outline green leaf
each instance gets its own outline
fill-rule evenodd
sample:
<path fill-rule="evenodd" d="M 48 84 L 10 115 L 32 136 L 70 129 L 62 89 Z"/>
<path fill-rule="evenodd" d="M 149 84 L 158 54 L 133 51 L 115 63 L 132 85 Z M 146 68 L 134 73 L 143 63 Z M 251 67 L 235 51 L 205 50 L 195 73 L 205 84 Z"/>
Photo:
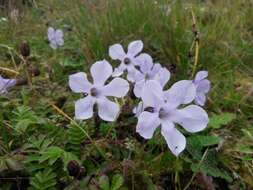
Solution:
<path fill-rule="evenodd" d="M 112 179 L 111 190 L 117 190 L 123 185 L 124 179 L 122 175 L 118 174 L 117 174 L 115 175 L 114 175 Z"/>
<path fill-rule="evenodd" d="M 228 124 L 237 117 L 235 116 L 237 115 L 230 113 L 222 113 L 224 114 L 217 115 L 215 114 L 210 118 L 209 125 L 210 126 L 213 128 L 217 128 L 216 129 Z"/>
<path fill-rule="evenodd" d="M 29 107 L 25 106 L 21 106 L 16 108 L 18 109 L 14 111 L 13 112 L 13 113 L 15 117 L 13 127 L 18 133 L 25 133 L 28 127 L 29 127 L 34 124 L 40 124 L 42 122 L 37 116 Z"/>
<path fill-rule="evenodd" d="M 52 165 L 56 162 L 57 159 L 61 158 L 61 157 L 64 152 L 65 151 L 60 148 L 55 146 L 51 146 L 53 147 L 50 147 L 44 151 L 42 152 L 41 153 L 42 157 L 41 155 L 40 162 L 45 162 L 43 161 L 49 160 L 49 164 Z"/>
<path fill-rule="evenodd" d="M 36 173 L 34 177 L 32 177 L 30 182 L 31 188 L 28 189 L 30 190 L 54 190 L 56 189 L 55 186 L 57 182 L 56 179 L 56 174 L 50 169 L 46 169 L 37 173 Z"/>
<path fill-rule="evenodd" d="M 214 150 L 210 150 L 207 154 L 204 160 L 200 166 L 199 163 L 192 163 L 191 168 L 193 172 L 198 172 L 200 171 L 208 175 L 215 177 L 219 177 L 225 179 L 229 182 L 233 181 L 232 180 L 232 179 L 228 173 L 228 172 L 224 171 L 226 170 L 221 168 L 220 169 L 217 156 L 217 152 Z"/>
<path fill-rule="evenodd" d="M 205 147 L 215 145 L 219 143 L 221 139 L 222 138 L 220 138 L 216 136 L 211 136 L 195 135 L 197 136 L 192 136 L 187 139 L 192 142 L 193 141 L 194 141 L 200 145 L 198 146 Z"/>
<path fill-rule="evenodd" d="M 69 162 L 69 161 L 74 160 L 78 161 L 80 165 L 80 162 L 77 157 L 78 156 L 76 156 L 73 154 L 69 152 L 63 152 L 62 159 L 62 160 L 64 164 L 64 166 L 65 170 L 67 166 Z"/>
<path fill-rule="evenodd" d="M 244 144 L 238 144 L 237 143 L 236 148 L 240 153 L 249 154 L 253 154 L 253 148 L 251 148 L 251 147 Z"/>
<path fill-rule="evenodd" d="M 199 160 L 201 159 L 202 155 L 202 149 L 205 147 L 215 145 L 219 143 L 221 139 L 219 137 L 213 136 L 209 136 L 198 135 L 194 136 L 190 136 L 188 139 L 187 137 L 187 146 L 186 148 L 187 150 L 191 155 L 194 159 Z"/>
<path fill-rule="evenodd" d="M 108 176 L 104 175 L 102 175 L 99 179 L 99 184 L 101 189 L 104 190 L 110 190 L 110 185 Z"/>

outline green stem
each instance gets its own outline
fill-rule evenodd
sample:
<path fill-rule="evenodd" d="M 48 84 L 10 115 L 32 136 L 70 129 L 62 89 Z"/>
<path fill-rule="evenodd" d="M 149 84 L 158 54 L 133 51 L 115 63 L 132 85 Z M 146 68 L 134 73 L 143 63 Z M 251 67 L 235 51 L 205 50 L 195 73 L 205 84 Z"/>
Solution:
<path fill-rule="evenodd" d="M 204 153 L 197 167 L 197 169 L 192 176 L 190 180 L 184 188 L 183 190 L 187 190 L 191 184 L 195 177 L 197 173 L 197 171 L 198 171 L 206 156 L 208 151 L 208 148 L 207 148 Z"/>
<path fill-rule="evenodd" d="M 72 121 L 76 127 L 78 127 L 82 132 L 89 140 L 95 147 L 102 157 L 107 161 L 108 160 L 104 154 L 104 153 L 96 144 L 87 132 L 81 127 L 80 126 L 80 125 L 73 120 Z"/>

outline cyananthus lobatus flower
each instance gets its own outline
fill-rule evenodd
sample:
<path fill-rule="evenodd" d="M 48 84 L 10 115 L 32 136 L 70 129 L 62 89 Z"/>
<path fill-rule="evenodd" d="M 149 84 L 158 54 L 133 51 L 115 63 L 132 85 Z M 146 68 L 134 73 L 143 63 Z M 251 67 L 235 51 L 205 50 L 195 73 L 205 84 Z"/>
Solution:
<path fill-rule="evenodd" d="M 132 82 L 134 82 L 134 77 L 137 70 L 137 69 L 134 67 L 138 65 L 138 63 L 136 59 L 139 53 L 142 51 L 143 47 L 143 43 L 141 40 L 137 40 L 130 43 L 129 42 L 127 54 L 124 50 L 121 44 L 115 44 L 109 47 L 109 53 L 110 57 L 114 60 L 118 60 L 121 62 L 119 66 L 119 67 L 116 68 L 113 74 L 113 76 L 118 76 L 122 75 L 124 71 L 127 71 L 127 79 Z"/>
<path fill-rule="evenodd" d="M 16 85 L 17 80 L 15 79 L 4 79 L 1 75 L 0 77 L 0 94 L 2 94 L 6 93 L 9 88 Z"/>
<path fill-rule="evenodd" d="M 64 45 L 64 41 L 63 36 L 64 36 L 63 31 L 59 29 L 55 30 L 54 28 L 50 27 L 49 26 L 47 34 L 49 42 L 50 42 L 50 47 L 54 49 L 58 49 L 57 48 Z"/>
<path fill-rule="evenodd" d="M 193 81 L 194 84 L 196 88 L 196 96 L 194 100 L 195 104 L 202 106 L 204 106 L 204 105 L 206 101 L 206 95 L 209 91 L 211 86 L 210 81 L 207 79 L 208 73 L 207 71 L 199 71 L 196 75 Z"/>
<path fill-rule="evenodd" d="M 203 130 L 207 126 L 208 122 L 208 116 L 206 112 L 200 107 L 196 105 L 189 105 L 185 107 L 181 108 L 180 105 L 188 103 L 193 101 L 195 93 L 193 88 L 191 93 L 191 89 L 187 89 L 179 87 L 180 83 L 170 89 L 166 99 L 161 86 L 157 81 L 150 80 L 144 86 L 141 98 L 145 107 L 143 112 L 139 116 L 136 130 L 140 135 L 146 139 L 152 138 L 154 131 L 161 125 L 161 133 L 165 139 L 169 148 L 174 155 L 178 156 L 185 148 L 186 144 L 186 140 L 183 134 L 176 128 L 176 124 L 180 125 L 187 131 L 193 133 Z M 190 95 L 186 94 L 187 90 Z M 184 83 L 181 82 L 182 85 L 186 85 Z"/>
<path fill-rule="evenodd" d="M 109 77 L 111 77 L 113 71 L 111 66 L 106 60 L 102 60 L 97 62 L 92 65 L 90 69 L 91 75 L 93 79 L 93 84 L 87 80 L 87 76 L 86 73 L 80 72 L 69 76 L 69 85 L 72 90 L 77 93 L 83 93 L 87 94 L 87 96 L 79 100 L 75 103 L 75 115 L 76 119 L 87 119 L 93 117 L 93 109 L 95 103 L 98 107 L 98 116 L 102 119 L 106 121 L 115 121 L 119 113 L 120 109 L 118 104 L 108 99 L 107 97 L 115 97 L 120 98 L 125 96 L 129 90 L 129 85 L 127 81 L 121 78 L 115 78 L 107 84 L 105 83 Z"/>
<path fill-rule="evenodd" d="M 139 56 L 138 55 L 137 61 L 139 62 L 140 70 L 139 72 L 136 72 L 135 78 L 134 93 L 136 97 L 140 97 L 143 87 L 147 81 L 151 80 L 155 80 L 159 82 L 162 87 L 164 87 L 169 80 L 170 78 L 170 71 L 165 68 L 164 68 L 159 64 L 158 63 L 154 64 L 153 61 L 152 57 L 149 55 L 144 53 Z"/>

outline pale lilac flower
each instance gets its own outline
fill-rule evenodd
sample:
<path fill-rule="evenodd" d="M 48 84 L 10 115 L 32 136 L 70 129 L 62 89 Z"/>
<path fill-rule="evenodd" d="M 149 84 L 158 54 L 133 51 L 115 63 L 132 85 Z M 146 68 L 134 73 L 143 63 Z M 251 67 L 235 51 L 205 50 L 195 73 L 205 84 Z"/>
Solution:
<path fill-rule="evenodd" d="M 191 105 L 181 108 L 180 105 L 193 101 L 194 95 L 191 101 L 190 96 L 186 97 L 185 90 L 178 85 L 170 90 L 169 96 L 166 101 L 165 98 L 164 93 L 160 84 L 156 81 L 150 79 L 145 85 L 143 89 L 142 96 L 142 100 L 146 107 L 143 112 L 139 115 L 138 120 L 137 127 L 137 131 L 140 135 L 146 139 L 150 139 L 153 135 L 155 130 L 161 125 L 161 133 L 165 139 L 169 148 L 174 155 L 178 156 L 185 148 L 186 144 L 186 140 L 184 136 L 175 126 L 177 124 L 183 127 L 187 131 L 192 133 L 197 132 L 203 130 L 207 126 L 208 120 L 208 116 L 206 112 L 200 107 L 196 105 Z M 173 94 L 176 97 L 169 97 Z M 180 83 L 184 85 L 186 84 Z"/>
<path fill-rule="evenodd" d="M 206 94 L 209 92 L 210 88 L 211 85 L 209 80 L 207 79 L 208 73 L 207 71 L 199 71 L 196 75 L 194 80 L 193 81 L 194 84 L 196 88 L 196 96 L 194 100 L 195 104 L 202 106 L 204 106 L 204 105 L 206 101 Z"/>
<path fill-rule="evenodd" d="M 112 67 L 106 60 L 102 60 L 97 62 L 92 65 L 90 69 L 91 75 L 93 79 L 93 84 L 88 81 L 86 73 L 80 72 L 69 76 L 69 85 L 73 92 L 79 93 L 83 93 L 87 94 L 87 96 L 79 100 L 75 103 L 75 118 L 80 120 L 91 118 L 93 115 L 93 109 L 95 103 L 98 107 L 98 116 L 102 119 L 106 121 L 114 121 L 117 117 L 120 110 L 119 105 L 112 101 L 106 97 L 115 97 L 119 98 L 124 97 L 127 93 L 129 89 L 129 85 L 127 81 L 121 78 L 115 78 L 110 82 L 106 85 L 105 83 L 110 76 L 111 76 L 113 71 Z"/>
<path fill-rule="evenodd" d="M 4 79 L 0 74 L 0 94 L 8 93 L 7 92 L 7 91 L 10 87 L 15 86 L 17 81 L 15 80 L 17 79 Z"/>
<path fill-rule="evenodd" d="M 118 68 L 116 68 L 113 74 L 113 76 L 118 76 L 122 75 L 124 71 L 127 71 L 128 72 L 127 76 L 128 80 L 132 82 L 134 81 L 134 77 L 137 70 L 135 67 L 138 64 L 136 60 L 137 55 L 142 51 L 143 47 L 143 42 L 140 40 L 139 40 L 131 42 L 128 46 L 128 49 L 127 54 L 124 50 L 121 44 L 115 44 L 109 47 L 109 54 L 112 59 L 121 61 L 121 63 Z"/>
<path fill-rule="evenodd" d="M 64 41 L 63 36 L 64 35 L 62 30 L 59 29 L 55 30 L 54 28 L 50 27 L 49 26 L 47 34 L 49 42 L 50 42 L 50 47 L 54 49 L 58 49 L 57 48 L 64 45 Z"/>
<path fill-rule="evenodd" d="M 169 80 L 170 78 L 170 72 L 165 68 L 161 67 L 161 65 L 157 63 L 155 64 L 154 64 L 151 56 L 147 54 L 144 53 L 137 57 L 137 61 L 139 62 L 140 70 L 139 72 L 136 72 L 135 79 L 134 93 L 136 97 L 140 97 L 143 87 L 147 81 L 151 80 L 155 80 L 159 82 L 162 87 L 164 87 Z"/>

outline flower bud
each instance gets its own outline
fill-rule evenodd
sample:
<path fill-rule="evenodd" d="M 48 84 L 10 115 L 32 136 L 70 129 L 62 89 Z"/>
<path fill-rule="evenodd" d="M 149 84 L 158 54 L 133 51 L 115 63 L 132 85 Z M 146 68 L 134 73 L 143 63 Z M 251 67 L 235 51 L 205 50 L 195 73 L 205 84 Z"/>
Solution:
<path fill-rule="evenodd" d="M 69 175 L 74 177 L 78 176 L 80 168 L 80 166 L 78 162 L 74 160 L 73 160 L 69 161 L 69 162 L 67 166 L 67 168 Z"/>
<path fill-rule="evenodd" d="M 85 177 L 87 173 L 85 168 L 84 167 L 80 167 L 79 173 L 77 177 L 75 177 L 79 180 L 80 180 L 84 177 Z"/>
<path fill-rule="evenodd" d="M 78 162 L 74 160 L 73 160 L 69 161 L 69 162 L 67 166 L 67 168 L 69 175 L 79 180 L 80 180 L 84 177 L 85 177 L 87 173 L 85 167 L 81 166 L 80 166 Z"/>
<path fill-rule="evenodd" d="M 21 55 L 24 57 L 28 57 L 30 54 L 30 48 L 28 43 L 24 41 L 24 42 L 21 43 L 20 48 Z"/>

